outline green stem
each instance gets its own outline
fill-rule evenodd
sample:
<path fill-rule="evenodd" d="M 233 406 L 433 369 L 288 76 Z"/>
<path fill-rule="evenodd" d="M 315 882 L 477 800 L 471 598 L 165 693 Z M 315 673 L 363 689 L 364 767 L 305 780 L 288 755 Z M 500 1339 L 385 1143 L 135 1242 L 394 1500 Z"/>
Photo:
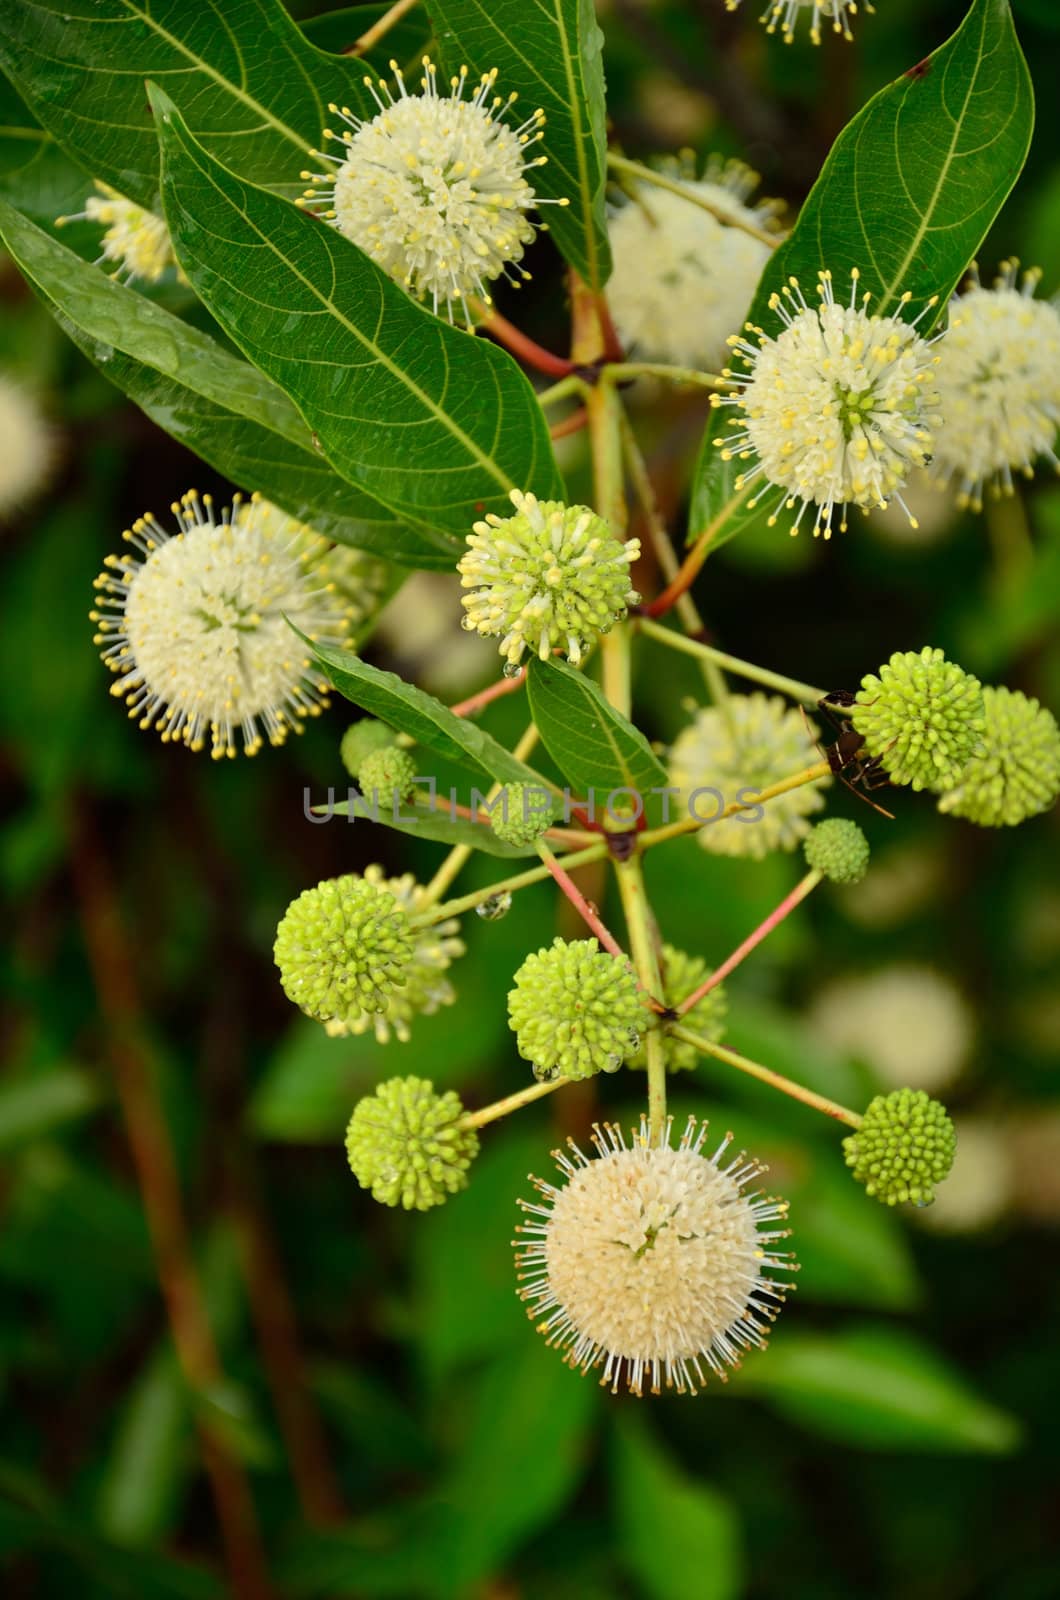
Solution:
<path fill-rule="evenodd" d="M 601 378 L 611 383 L 618 383 L 643 377 L 652 377 L 676 386 L 704 388 L 713 391 L 728 390 L 733 387 L 731 381 L 718 374 L 705 373 L 697 369 L 657 363 L 624 362 L 606 364 L 601 371 Z"/>
<path fill-rule="evenodd" d="M 695 639 L 688 638 L 645 617 L 639 617 L 635 623 L 643 633 L 676 650 L 710 662 L 735 674 L 777 690 L 793 699 L 814 707 L 825 697 L 826 691 L 735 657 Z"/>
<path fill-rule="evenodd" d="M 553 1092 L 573 1080 L 561 1076 L 555 1080 L 533 1084 L 463 1117 L 456 1126 L 462 1129 L 477 1129 L 501 1118 L 540 1098 Z"/>
<path fill-rule="evenodd" d="M 573 395 L 583 396 L 588 387 L 582 378 L 576 374 L 570 374 L 553 385 L 537 393 L 538 403 L 545 409 L 563 399 Z"/>
<path fill-rule="evenodd" d="M 788 1078 L 725 1047 L 708 1040 L 676 1023 L 668 1030 L 674 1037 L 687 1043 L 700 1052 L 716 1058 L 744 1073 L 766 1083 L 802 1103 L 854 1128 L 858 1128 L 863 1120 L 860 1115 Z"/>
<path fill-rule="evenodd" d="M 497 895 L 518 890 L 545 880 L 551 875 L 548 867 L 539 865 L 458 898 L 431 905 L 429 911 L 415 915 L 410 920 L 414 927 L 426 927 L 471 910 Z M 606 843 L 602 841 L 577 852 L 567 854 L 557 859 L 565 869 L 573 869 L 605 858 L 609 852 Z"/>
<path fill-rule="evenodd" d="M 727 225 L 735 227 L 775 249 L 783 240 L 783 234 L 772 233 L 740 218 L 734 213 L 709 201 L 693 189 L 690 184 L 671 177 L 661 172 L 609 151 L 607 155 L 607 163 L 611 169 L 672 192 L 691 203 L 705 210 Z"/>
<path fill-rule="evenodd" d="M 637 976 L 642 988 L 651 996 L 662 996 L 663 989 L 639 853 L 628 860 L 616 863 L 616 873 Z M 661 1140 L 665 1128 L 667 1103 L 665 1051 L 660 1033 L 654 1026 L 645 1036 L 647 1067 L 649 1115 L 652 1143 Z"/>

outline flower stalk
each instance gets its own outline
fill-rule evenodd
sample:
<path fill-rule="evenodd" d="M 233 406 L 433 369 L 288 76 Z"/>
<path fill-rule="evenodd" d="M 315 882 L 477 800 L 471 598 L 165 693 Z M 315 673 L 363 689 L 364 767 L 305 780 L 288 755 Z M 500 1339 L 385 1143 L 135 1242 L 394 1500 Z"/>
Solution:
<path fill-rule="evenodd" d="M 740 1071 L 765 1083 L 803 1104 L 855 1129 L 861 1125 L 861 1116 L 836 1102 L 724 1046 L 713 1042 L 675 1023 L 670 1030 L 673 1036 L 689 1044 L 702 1053 L 717 1058 Z"/>
<path fill-rule="evenodd" d="M 823 873 L 812 869 L 800 882 L 726 960 L 719 965 L 702 984 L 677 1006 L 678 1017 L 686 1015 L 712 990 L 718 985 L 799 905 L 803 902 L 822 880 Z"/>

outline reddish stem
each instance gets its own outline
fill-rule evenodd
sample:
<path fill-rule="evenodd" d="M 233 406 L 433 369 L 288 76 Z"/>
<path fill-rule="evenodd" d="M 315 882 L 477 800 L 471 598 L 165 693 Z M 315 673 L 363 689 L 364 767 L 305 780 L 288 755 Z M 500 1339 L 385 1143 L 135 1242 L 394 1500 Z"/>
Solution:
<path fill-rule="evenodd" d="M 676 1007 L 678 1016 L 684 1016 L 702 999 L 725 979 L 811 892 L 820 880 L 822 874 L 811 870 L 774 910 L 698 988 Z"/>
<path fill-rule="evenodd" d="M 547 847 L 539 844 L 539 851 L 544 864 L 566 897 L 578 912 L 604 948 L 614 955 L 626 960 L 626 953 L 604 924 L 595 910 L 586 899 L 572 879 Z"/>
<path fill-rule="evenodd" d="M 520 689 L 524 685 L 526 673 L 524 667 L 517 676 L 509 678 L 504 677 L 472 696 L 449 707 L 450 711 L 456 716 L 465 717 L 471 716 L 495 700 Z"/>
<path fill-rule="evenodd" d="M 588 418 L 586 407 L 580 407 L 565 418 L 549 427 L 550 437 L 554 441 L 573 434 L 579 431 L 586 425 Z"/>
<path fill-rule="evenodd" d="M 493 336 L 496 340 L 529 365 L 549 376 L 560 378 L 568 376 L 575 371 L 574 364 L 568 359 L 554 355 L 532 340 L 494 309 L 490 308 L 488 315 L 479 326 L 481 330 Z"/>
<path fill-rule="evenodd" d="M 704 563 L 708 552 L 709 541 L 702 535 L 689 552 L 675 576 L 663 591 L 652 601 L 637 608 L 640 615 L 655 618 L 665 615 L 691 587 Z"/>

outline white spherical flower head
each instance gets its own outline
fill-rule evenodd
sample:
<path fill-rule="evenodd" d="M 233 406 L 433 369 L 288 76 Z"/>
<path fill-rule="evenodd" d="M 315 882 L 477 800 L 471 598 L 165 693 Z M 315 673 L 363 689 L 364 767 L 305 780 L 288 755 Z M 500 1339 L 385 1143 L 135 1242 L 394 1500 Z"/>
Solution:
<path fill-rule="evenodd" d="M 0 517 L 16 511 L 26 504 L 41 487 L 48 473 L 54 455 L 52 435 L 33 397 L 18 383 L 0 374 Z"/>
<path fill-rule="evenodd" d="M 376 1012 L 363 1011 L 359 1016 L 326 1022 L 325 1031 L 332 1036 L 360 1035 L 372 1029 L 379 1043 L 384 1044 L 393 1036 L 403 1043 L 411 1038 L 411 1023 L 417 1015 L 432 1015 L 442 1007 L 453 1004 L 457 995 L 445 974 L 453 960 L 463 955 L 466 947 L 459 937 L 459 922 L 453 918 L 418 929 L 413 920 L 424 906 L 425 890 L 410 873 L 388 879 L 379 865 L 369 865 L 362 875 L 371 886 L 389 891 L 410 920 L 412 955 L 405 969 L 405 980 L 402 987 L 391 990 L 384 1010 Z"/>
<path fill-rule="evenodd" d="M 821 44 L 821 20 L 831 24 L 832 30 L 850 41 L 853 37 L 849 23 L 858 11 L 858 0 L 770 0 L 759 20 L 766 25 L 767 32 L 774 34 L 779 27 L 786 44 L 794 40 L 796 26 L 802 14 L 810 12 L 810 38 L 815 45 Z M 726 0 L 726 8 L 730 11 L 737 10 L 742 0 Z M 874 7 L 866 0 L 861 0 L 861 8 L 872 15 Z"/>
<path fill-rule="evenodd" d="M 939 484 L 956 484 L 959 505 L 981 509 L 984 486 L 991 485 L 998 493 L 1013 493 L 1013 471 L 1032 477 L 1035 459 L 1044 457 L 1060 468 L 1054 445 L 1060 421 L 1060 311 L 1054 303 L 1033 298 L 1042 274 L 1029 271 L 1018 284 L 1018 263 L 1005 263 L 992 289 L 982 288 L 975 273 L 973 287 L 951 301 L 948 331 L 941 343 L 937 380 L 943 420 L 936 437 L 932 471 Z"/>
<path fill-rule="evenodd" d="M 793 851 L 811 831 L 809 817 L 823 807 L 826 778 L 796 787 L 756 807 L 723 819 L 722 812 L 731 801 L 742 800 L 751 808 L 759 792 L 799 773 L 820 758 L 810 726 L 799 711 L 778 697 L 757 693 L 729 696 L 722 707 L 700 708 L 670 750 L 670 777 L 692 815 L 705 822 L 697 836 L 700 845 L 712 853 L 761 859 L 774 850 Z"/>
<path fill-rule="evenodd" d="M 348 607 L 315 573 L 304 552 L 304 530 L 258 500 L 245 509 L 237 496 L 232 512 L 216 513 L 211 498 L 191 491 L 172 507 L 180 530 L 173 536 L 151 515 L 140 518 L 125 535 L 137 553 L 109 557 L 96 584 L 99 611 L 91 612 L 105 663 L 118 675 L 111 692 L 127 701 L 129 713 L 145 730 L 156 726 L 164 741 L 180 739 L 193 750 L 202 749 L 209 734 L 213 757 L 235 756 L 240 733 L 247 754 L 255 754 L 266 738 L 277 745 L 326 705 L 326 684 L 286 619 L 315 641 L 341 645 L 348 633 Z"/>
<path fill-rule="evenodd" d="M 537 197 L 525 174 L 548 159 L 541 155 L 529 161 L 527 151 L 543 137 L 544 112 L 537 110 L 514 128 L 503 119 L 517 97 L 494 95 L 496 69 L 484 75 L 475 91 L 466 99 L 467 68 L 450 81 L 450 95 L 439 95 L 436 67 L 426 57 L 420 94 L 410 94 L 396 62 L 389 63 L 397 81 L 397 98 L 384 80 L 363 80 L 380 110 L 370 121 L 362 120 L 346 107 L 328 106 L 347 125 L 340 134 L 326 128 L 323 137 L 343 144 L 342 155 L 313 152 L 335 168 L 327 174 L 302 173 L 313 185 L 299 203 L 325 202 L 324 216 L 417 299 L 429 301 L 436 313 L 443 304 L 451 321 L 457 304 L 469 323 L 468 296 L 489 302 L 487 285 L 502 275 L 516 283 L 530 274 L 509 272 L 536 233 L 527 213 L 545 202 Z"/>
<path fill-rule="evenodd" d="M 742 325 L 771 247 L 743 230 L 740 223 L 762 230 L 771 222 L 776 207 L 768 201 L 752 209 L 746 202 L 757 183 L 757 175 L 742 164 L 712 157 L 700 179 L 690 161 L 673 163 L 670 176 L 683 187 L 687 196 L 649 185 L 641 186 L 634 200 L 622 206 L 609 225 L 615 267 L 607 288 L 608 304 L 623 344 L 642 359 L 717 371 L 727 358 L 726 338 Z"/>
<path fill-rule="evenodd" d="M 499 648 L 508 664 L 504 671 L 514 674 L 526 649 L 546 660 L 556 648 L 577 666 L 598 635 L 609 631 L 640 598 L 629 582 L 629 569 L 640 553 L 640 540 L 617 541 L 606 522 L 588 507 L 539 500 L 532 493 L 510 492 L 515 515 L 503 519 L 490 512 L 467 538 L 468 549 L 457 564 L 463 586 L 473 591 L 461 599 L 465 608 L 464 629 L 501 640 Z"/>
<path fill-rule="evenodd" d="M 748 325 L 757 342 L 734 336 L 730 341 L 748 371 L 744 374 L 725 373 L 741 386 L 733 396 L 713 396 L 713 405 L 733 405 L 743 412 L 740 431 L 715 441 L 724 458 L 756 463 L 736 479 L 738 489 L 761 477 L 764 486 L 747 505 L 753 506 L 772 485 L 785 490 L 787 508 L 800 507 L 790 532 L 796 534 L 809 505 L 815 508 L 813 533 L 830 537 L 832 510 L 841 507 L 841 530 L 846 530 L 846 504 L 885 508 L 893 497 L 916 525 L 899 491 L 910 472 L 928 461 L 939 416 L 934 378 L 938 358 L 915 327 L 936 302 L 930 302 L 915 321 L 869 314 L 869 293 L 858 299 L 859 274 L 853 270 L 849 303 L 836 302 L 829 272 L 820 274 L 820 306 L 809 307 L 795 278 L 769 302 L 785 326 L 775 339 Z"/>
<path fill-rule="evenodd" d="M 379 609 L 388 587 L 390 571 L 386 562 L 351 546 L 334 544 L 308 524 L 295 518 L 256 494 L 250 501 L 236 501 L 230 517 L 234 526 L 242 528 L 255 527 L 273 543 L 284 543 L 316 581 L 332 590 L 340 599 L 349 630 L 361 628 Z"/>
<path fill-rule="evenodd" d="M 178 275 L 183 280 L 173 249 L 171 237 L 165 219 L 129 200 L 105 183 L 95 180 L 95 187 L 100 193 L 87 197 L 84 211 L 57 219 L 60 225 L 75 221 L 87 220 L 105 226 L 100 261 L 116 263 L 116 276 L 128 283 L 138 280 L 151 284 L 157 283 L 170 268 L 177 268 Z"/>
<path fill-rule="evenodd" d="M 644 1119 L 630 1147 L 616 1126 L 597 1127 L 592 1138 L 598 1159 L 589 1158 L 570 1140 L 571 1155 L 553 1152 L 564 1181 L 560 1187 L 532 1178 L 541 1203 L 519 1202 L 528 1219 L 516 1230 L 521 1299 L 547 1341 L 563 1350 L 568 1364 L 585 1372 L 602 1365 L 601 1382 L 616 1392 L 623 1380 L 634 1394 L 671 1387 L 681 1393 L 697 1391 L 711 1374 L 723 1380 L 749 1347 L 762 1347 L 788 1288 L 762 1273 L 796 1270 L 791 1254 L 775 1248 L 789 1230 L 761 1226 L 787 1218 L 787 1203 L 747 1188 L 766 1170 L 743 1152 L 730 1157 L 731 1133 L 709 1157 L 702 1152 L 708 1125 L 692 1118 L 677 1148 L 671 1148 L 669 1120 L 662 1140 L 652 1142 Z"/>

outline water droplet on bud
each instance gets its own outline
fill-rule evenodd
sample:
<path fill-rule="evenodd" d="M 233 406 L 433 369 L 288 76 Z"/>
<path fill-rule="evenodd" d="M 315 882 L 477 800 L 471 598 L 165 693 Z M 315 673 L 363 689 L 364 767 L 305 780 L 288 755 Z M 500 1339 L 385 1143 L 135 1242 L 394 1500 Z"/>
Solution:
<path fill-rule="evenodd" d="M 612 1074 L 618 1072 L 621 1068 L 623 1064 L 623 1057 L 619 1054 L 611 1054 L 605 1059 L 602 1070 L 606 1073 Z"/>
<path fill-rule="evenodd" d="M 912 1202 L 915 1208 L 920 1209 L 925 1209 L 931 1206 L 934 1202 L 934 1195 L 930 1196 L 932 1197 L 915 1199 Z"/>
<path fill-rule="evenodd" d="M 535 1080 L 540 1083 L 550 1083 L 556 1081 L 560 1075 L 560 1069 L 556 1066 L 546 1066 L 535 1063 L 532 1067 L 532 1074 Z"/>
<path fill-rule="evenodd" d="M 629 1048 L 632 1053 L 640 1049 L 641 1042 L 640 1033 L 634 1029 L 630 1029 L 628 1033 L 629 1044 Z"/>
<path fill-rule="evenodd" d="M 463 630 L 469 632 L 475 630 L 475 624 L 469 615 L 465 614 L 461 619 L 460 625 Z"/>
<path fill-rule="evenodd" d="M 506 891 L 487 898 L 476 907 L 476 915 L 484 921 L 496 921 L 502 919 L 510 910 L 512 903 L 512 894 Z"/>
<path fill-rule="evenodd" d="M 503 668 L 503 677 L 510 680 L 518 678 L 522 670 L 519 663 L 508 661 Z"/>

